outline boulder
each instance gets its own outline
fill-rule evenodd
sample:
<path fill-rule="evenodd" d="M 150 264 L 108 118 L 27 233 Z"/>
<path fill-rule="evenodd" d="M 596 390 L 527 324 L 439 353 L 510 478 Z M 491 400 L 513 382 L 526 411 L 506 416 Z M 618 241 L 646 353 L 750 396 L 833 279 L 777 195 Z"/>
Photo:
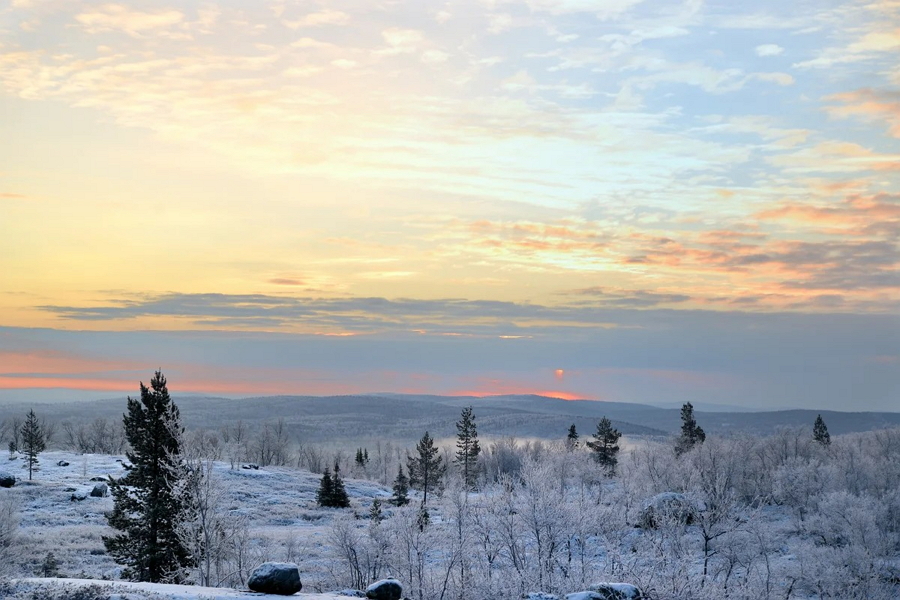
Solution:
<path fill-rule="evenodd" d="M 90 497 L 106 497 L 108 494 L 108 488 L 107 483 L 101 482 L 96 484 L 95 484 L 93 488 L 90 493 Z"/>
<path fill-rule="evenodd" d="M 640 514 L 637 526 L 646 529 L 654 529 L 662 523 L 669 523 L 689 525 L 695 521 L 696 515 L 696 506 L 682 494 L 673 492 L 666 492 L 657 495 L 648 500 Z"/>
<path fill-rule="evenodd" d="M 70 497 L 70 501 L 74 502 L 78 501 L 79 502 L 84 500 L 88 497 L 89 493 L 87 490 L 79 490 L 72 493 Z"/>
<path fill-rule="evenodd" d="M 590 590 L 599 594 L 602 600 L 644 600 L 643 592 L 637 587 L 631 584 L 625 583 L 604 582 L 591 585 Z"/>
<path fill-rule="evenodd" d="M 373 600 L 401 600 L 403 591 L 401 585 L 395 578 L 387 578 L 375 582 L 369 585 L 366 590 L 366 598 Z"/>
<path fill-rule="evenodd" d="M 90 481 L 95 482 L 103 482 L 107 481 L 107 478 L 100 476 L 97 476 L 90 478 Z"/>
<path fill-rule="evenodd" d="M 70 465 L 70 463 L 64 460 L 59 460 L 56 464 L 61 467 L 65 467 Z"/>
<path fill-rule="evenodd" d="M 282 595 L 293 595 L 302 589 L 298 566 L 292 563 L 265 562 L 254 569 L 248 581 L 248 587 L 255 592 Z"/>
<path fill-rule="evenodd" d="M 253 470 L 258 470 L 260 465 L 252 463 L 242 464 L 242 469 Z"/>
<path fill-rule="evenodd" d="M 0 487 L 7 488 L 13 487 L 16 481 L 15 477 L 11 474 L 4 472 L 0 472 Z"/>

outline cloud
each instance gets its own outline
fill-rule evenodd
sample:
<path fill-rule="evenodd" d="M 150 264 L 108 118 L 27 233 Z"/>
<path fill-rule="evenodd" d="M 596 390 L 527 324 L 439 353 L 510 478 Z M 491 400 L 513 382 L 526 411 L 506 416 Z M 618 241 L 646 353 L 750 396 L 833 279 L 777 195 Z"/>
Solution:
<path fill-rule="evenodd" d="M 784 48 L 776 44 L 764 44 L 756 46 L 755 51 L 758 56 L 763 57 L 768 57 L 781 55 L 784 51 Z"/>
<path fill-rule="evenodd" d="M 302 28 L 313 27 L 318 27 L 328 25 L 346 25 L 350 20 L 350 15 L 342 11 L 327 9 L 310 13 L 296 20 L 283 19 L 282 23 L 287 27 L 294 30 Z"/>
<path fill-rule="evenodd" d="M 576 295 L 580 295 L 593 297 L 600 301 L 601 305 L 606 306 L 626 308 L 639 308 L 654 307 L 665 305 L 680 304 L 692 300 L 691 296 L 677 293 L 665 293 L 643 290 L 623 290 L 611 289 L 598 286 L 573 290 L 569 293 Z"/>
<path fill-rule="evenodd" d="M 90 12 L 83 12 L 75 16 L 75 20 L 79 23 L 90 33 L 98 33 L 108 31 L 121 31 L 137 38 L 147 32 L 155 30 L 164 30 L 183 22 L 185 17 L 182 12 L 172 9 L 153 12 L 144 12 L 131 9 L 125 5 L 117 4 L 105 4 Z"/>
<path fill-rule="evenodd" d="M 900 138 L 900 92 L 870 89 L 866 88 L 854 91 L 837 94 L 827 97 L 826 100 L 842 103 L 838 105 L 833 105 L 826 107 L 827 112 L 832 116 L 840 118 L 855 117 L 867 122 L 884 122 L 888 124 L 888 131 L 894 138 Z"/>

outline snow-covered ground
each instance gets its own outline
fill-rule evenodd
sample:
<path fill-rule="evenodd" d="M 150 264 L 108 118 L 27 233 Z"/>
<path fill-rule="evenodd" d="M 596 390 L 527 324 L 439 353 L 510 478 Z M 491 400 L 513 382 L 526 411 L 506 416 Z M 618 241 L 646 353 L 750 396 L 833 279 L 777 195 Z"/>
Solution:
<path fill-rule="evenodd" d="M 114 533 L 107 525 L 105 514 L 113 508 L 112 497 L 87 497 L 82 500 L 72 500 L 73 494 L 84 497 L 100 479 L 122 477 L 127 471 L 122 465 L 127 457 L 92 454 L 83 455 L 61 451 L 49 451 L 39 455 L 40 465 L 30 482 L 21 457 L 4 461 L 0 469 L 20 479 L 12 489 L 0 489 L 0 494 L 11 494 L 18 502 L 20 519 L 15 572 L 37 574 L 48 551 L 59 561 L 60 576 L 96 579 L 120 579 L 121 569 L 105 551 L 101 536 Z M 350 511 L 318 508 L 315 498 L 321 476 L 302 470 L 289 467 L 270 467 L 255 469 L 231 468 L 227 462 L 216 462 L 215 469 L 227 491 L 229 513 L 248 517 L 255 542 L 255 561 L 276 560 L 294 562 L 299 565 L 304 589 L 320 590 L 328 583 L 304 577 L 304 573 L 319 573 L 323 562 L 329 562 L 327 543 L 328 526 L 336 514 L 366 513 L 374 497 L 388 497 L 391 492 L 376 483 L 348 478 L 343 479 L 352 503 Z M 59 461 L 68 462 L 68 466 L 59 466 Z"/>
<path fill-rule="evenodd" d="M 76 595 L 79 591 L 84 595 L 88 591 L 95 590 L 108 596 L 110 600 L 220 600 L 239 598 L 252 598 L 256 600 L 269 600 L 284 599 L 284 596 L 229 589 L 194 586 L 113 581 L 100 581 L 88 579 L 58 578 L 25 578 L 11 581 L 8 589 L 1 592 L 15 598 L 39 595 L 64 600 Z M 342 596 L 335 594 L 305 594 L 301 592 L 290 597 L 300 600 L 347 600 L 347 596 Z"/>

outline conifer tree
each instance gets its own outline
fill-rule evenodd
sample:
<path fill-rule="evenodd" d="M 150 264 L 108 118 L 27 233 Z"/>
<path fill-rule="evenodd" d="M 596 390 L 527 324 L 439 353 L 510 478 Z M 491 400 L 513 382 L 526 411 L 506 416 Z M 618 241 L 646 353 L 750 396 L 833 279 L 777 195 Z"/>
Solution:
<path fill-rule="evenodd" d="M 109 480 L 115 508 L 107 516 L 109 525 L 122 533 L 102 538 L 107 550 L 117 562 L 126 566 L 123 575 L 133 580 L 153 582 L 167 581 L 180 582 L 183 578 L 184 570 L 192 564 L 192 558 L 177 532 L 188 511 L 188 501 L 174 493 L 182 473 L 180 412 L 168 394 L 166 378 L 157 370 L 149 388 L 140 383 L 140 399 L 128 398 L 127 411 L 123 418 L 125 434 L 131 449 L 126 455 L 132 467 L 123 478 Z"/>
<path fill-rule="evenodd" d="M 350 506 L 349 498 L 340 475 L 340 470 L 339 465 L 335 463 L 333 475 L 329 469 L 326 469 L 321 480 L 319 489 L 317 492 L 317 502 L 319 506 L 337 508 L 345 508 Z"/>
<path fill-rule="evenodd" d="M 33 471 L 39 462 L 37 457 L 45 448 L 45 433 L 33 410 L 30 410 L 24 423 L 21 428 L 22 444 L 22 449 L 29 472 L 29 480 L 31 480 Z"/>
<path fill-rule="evenodd" d="M 579 443 L 578 441 L 579 437 L 578 433 L 577 433 L 575 424 L 574 423 L 569 427 L 565 443 L 567 451 L 572 451 L 578 447 Z"/>
<path fill-rule="evenodd" d="M 457 449 L 455 461 L 460 470 L 465 484 L 468 489 L 474 489 L 477 483 L 478 470 L 477 465 L 477 459 L 480 452 L 476 425 L 472 405 L 462 409 L 461 420 L 456 423 L 457 431 Z"/>
<path fill-rule="evenodd" d="M 440 482 L 445 472 L 446 467 L 433 440 L 427 431 L 416 446 L 416 454 L 407 457 L 407 469 L 409 473 L 410 486 L 423 491 L 423 507 L 427 502 L 429 491 L 437 491 L 440 487 Z"/>
<path fill-rule="evenodd" d="M 381 523 L 385 519 L 384 514 L 381 507 L 382 505 L 380 498 L 374 498 L 369 512 L 369 516 L 371 521 L 375 524 Z"/>
<path fill-rule="evenodd" d="M 831 438 L 826 425 L 820 414 L 819 414 L 814 424 L 813 433 L 814 440 L 823 446 L 829 446 L 831 442 Z"/>
<path fill-rule="evenodd" d="M 320 481 L 320 486 L 317 492 L 317 504 L 324 507 L 331 506 L 331 500 L 333 496 L 334 487 L 330 470 L 327 466 Z"/>
<path fill-rule="evenodd" d="M 705 440 L 706 436 L 703 430 L 696 422 L 693 412 L 693 408 L 692 403 L 688 402 L 683 405 L 681 412 L 681 421 L 682 419 L 681 435 L 676 443 L 675 453 L 679 456 L 690 450 L 698 444 L 702 444 Z"/>
<path fill-rule="evenodd" d="M 621 433 L 613 427 L 610 420 L 604 416 L 599 422 L 597 426 L 597 430 L 593 435 L 594 441 L 588 441 L 587 446 L 593 451 L 593 455 L 596 461 L 606 469 L 608 477 L 614 475 L 618 460 L 617 455 L 620 449 L 618 445 L 618 441 L 621 437 Z"/>
<path fill-rule="evenodd" d="M 332 481 L 332 492 L 329 506 L 337 508 L 348 508 L 350 505 L 349 497 L 340 474 L 339 464 L 335 463 L 334 474 Z"/>
<path fill-rule="evenodd" d="M 409 503 L 408 493 L 409 487 L 409 480 L 403 471 L 402 466 L 398 465 L 398 473 L 393 484 L 393 494 L 390 500 L 391 503 L 396 506 L 403 506 Z"/>

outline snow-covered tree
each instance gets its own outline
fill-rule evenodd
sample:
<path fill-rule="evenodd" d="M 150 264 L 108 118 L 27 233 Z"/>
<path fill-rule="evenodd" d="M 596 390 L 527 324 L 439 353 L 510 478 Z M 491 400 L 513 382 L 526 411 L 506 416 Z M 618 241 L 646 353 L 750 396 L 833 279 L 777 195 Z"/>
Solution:
<path fill-rule="evenodd" d="M 461 420 L 456 423 L 457 435 L 455 462 L 459 469 L 465 484 L 469 490 L 476 488 L 478 474 L 478 457 L 481 450 L 479 443 L 476 424 L 472 405 L 462 409 Z"/>
<path fill-rule="evenodd" d="M 38 455 L 43 452 L 46 446 L 44 429 L 33 410 L 30 410 L 23 425 L 21 427 L 21 448 L 24 455 L 29 474 L 29 480 L 31 480 L 33 471 L 38 464 Z"/>
<path fill-rule="evenodd" d="M 423 492 L 423 506 L 427 504 L 429 491 L 434 492 L 440 489 L 441 481 L 444 475 L 446 467 L 433 440 L 427 431 L 416 445 L 416 453 L 407 457 L 407 469 L 409 473 L 410 486 Z"/>
<path fill-rule="evenodd" d="M 118 563 L 125 565 L 124 576 L 140 581 L 156 582 L 182 579 L 184 570 L 192 565 L 192 556 L 177 531 L 185 517 L 185 499 L 175 493 L 182 468 L 180 442 L 182 432 L 179 410 L 170 398 L 165 377 L 158 370 L 152 379 L 150 389 L 140 383 L 141 399 L 128 398 L 127 411 L 123 419 L 126 436 L 131 448 L 126 454 L 132 467 L 124 477 L 110 480 L 110 488 L 114 501 L 114 507 L 107 517 L 109 525 L 121 533 L 102 537 L 107 550 Z"/>
<path fill-rule="evenodd" d="M 598 423 L 596 432 L 593 435 L 594 441 L 587 441 L 587 445 L 593 452 L 594 459 L 605 469 L 608 476 L 614 476 L 618 462 L 618 453 L 620 449 L 618 444 L 621 434 L 617 429 L 613 428 L 611 421 L 607 417 L 603 417 Z"/>

